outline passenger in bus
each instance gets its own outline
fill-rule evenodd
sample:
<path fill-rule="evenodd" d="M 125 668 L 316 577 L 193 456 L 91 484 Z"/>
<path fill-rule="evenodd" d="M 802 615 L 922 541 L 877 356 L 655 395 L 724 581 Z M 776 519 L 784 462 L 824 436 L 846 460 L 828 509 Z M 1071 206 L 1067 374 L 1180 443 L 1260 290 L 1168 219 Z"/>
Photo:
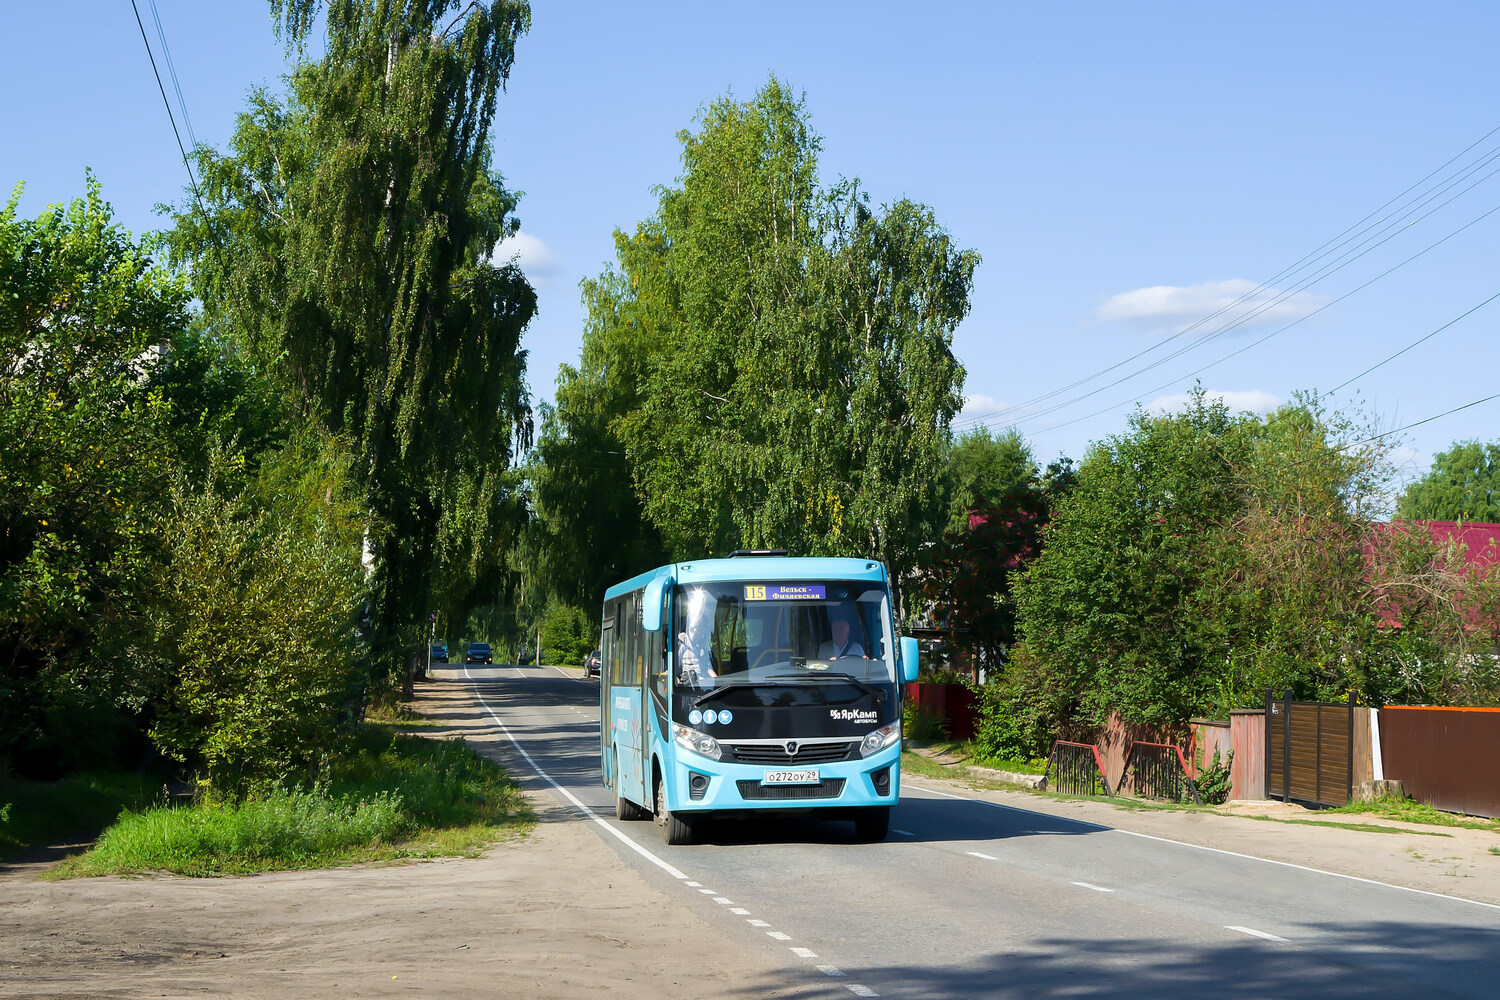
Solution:
<path fill-rule="evenodd" d="M 830 625 L 831 639 L 822 643 L 817 658 L 831 660 L 843 657 L 867 657 L 866 652 L 858 640 L 853 637 L 852 628 L 846 612 L 840 609 L 834 612 Z"/>

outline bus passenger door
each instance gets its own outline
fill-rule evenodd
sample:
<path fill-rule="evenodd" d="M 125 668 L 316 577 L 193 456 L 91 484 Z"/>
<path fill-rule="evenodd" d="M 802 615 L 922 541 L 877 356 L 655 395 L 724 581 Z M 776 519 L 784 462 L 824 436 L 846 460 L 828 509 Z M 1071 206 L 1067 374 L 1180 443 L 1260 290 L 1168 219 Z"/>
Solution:
<path fill-rule="evenodd" d="M 619 633 L 618 601 L 605 602 L 601 632 L 601 663 L 599 679 L 600 743 L 600 767 L 602 780 L 606 787 L 615 787 L 615 763 L 613 753 L 612 680 L 618 657 L 615 643 Z"/>
<path fill-rule="evenodd" d="M 622 599 L 622 613 L 619 617 L 623 632 L 618 650 L 621 654 L 613 677 L 610 709 L 614 722 L 614 742 L 616 749 L 617 794 L 648 809 L 652 807 L 644 777 L 643 758 L 645 747 L 644 715 L 641 695 L 645 650 L 644 635 L 641 625 L 641 593 L 638 591 Z"/>

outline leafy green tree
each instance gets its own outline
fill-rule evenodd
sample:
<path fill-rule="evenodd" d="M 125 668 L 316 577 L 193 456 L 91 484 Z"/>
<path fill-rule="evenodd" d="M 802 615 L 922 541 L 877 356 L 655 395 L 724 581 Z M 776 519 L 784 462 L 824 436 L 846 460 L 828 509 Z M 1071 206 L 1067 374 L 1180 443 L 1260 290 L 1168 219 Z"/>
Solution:
<path fill-rule="evenodd" d="M 540 628 L 542 654 L 548 664 L 581 664 L 589 652 L 596 648 L 598 641 L 598 625 L 594 620 L 595 614 L 555 601 L 548 605 L 541 615 Z"/>
<path fill-rule="evenodd" d="M 535 294 L 518 268 L 490 263 L 497 242 L 517 228 L 513 196 L 491 164 L 491 129 L 497 96 L 511 71 L 516 41 L 529 27 L 530 10 L 522 1 L 467 5 L 456 0 L 403 4 L 358 0 L 272 0 L 272 13 L 291 51 L 301 57 L 322 12 L 326 14 L 324 54 L 296 64 L 285 99 L 254 91 L 225 154 L 202 148 L 197 156 L 206 214 L 192 201 L 175 215 L 174 248 L 193 265 L 196 290 L 214 327 L 232 331 L 326 429 L 354 441 L 367 512 L 367 537 L 375 573 L 373 624 L 378 654 L 392 666 L 401 640 L 416 643 L 430 609 L 456 622 L 475 601 L 490 599 L 505 586 L 505 552 L 516 543 L 524 516 L 511 458 L 530 439 L 531 419 L 520 337 L 535 311 Z"/>
<path fill-rule="evenodd" d="M 947 531 L 962 531 L 967 528 L 971 509 L 981 504 L 997 501 L 1013 489 L 1024 487 L 1037 477 L 1039 472 L 1033 452 L 1021 434 L 1014 427 L 995 434 L 982 424 L 963 433 L 953 443 L 947 459 L 947 474 L 949 492 Z"/>
<path fill-rule="evenodd" d="M 164 674 L 145 641 L 143 607 L 160 547 L 151 525 L 164 497 L 172 465 L 171 406 L 150 378 L 161 349 L 188 326 L 188 293 L 179 279 L 156 263 L 151 242 L 137 241 L 115 224 L 91 174 L 85 197 L 28 221 L 16 218 L 17 195 L 0 212 L 0 449 L 0 758 L 23 756 L 22 769 L 44 771 L 119 751 L 131 732 L 129 720 L 160 692 Z"/>
<path fill-rule="evenodd" d="M 677 186 L 660 188 L 658 211 L 629 234 L 616 233 L 616 265 L 583 287 L 589 314 L 580 366 L 560 373 L 556 436 L 544 443 L 544 461 L 576 446 L 576 486 L 553 482 L 551 489 L 582 496 L 617 486 L 625 467 L 643 518 L 675 557 L 725 552 L 736 547 L 784 547 L 806 554 L 866 554 L 887 560 L 899 574 L 912 565 L 917 539 L 935 532 L 944 516 L 940 477 L 952 417 L 960 407 L 963 370 L 950 350 L 953 329 L 966 313 L 977 253 L 958 249 L 927 208 L 904 200 L 874 213 L 855 180 L 821 188 L 816 170 L 820 139 L 808 128 L 806 107 L 774 78 L 749 102 L 719 99 L 699 114 L 697 131 L 681 133 L 684 172 Z M 653 542 L 646 531 L 629 531 L 629 544 Z M 614 508 L 620 518 L 634 517 L 628 503 Z"/>
<path fill-rule="evenodd" d="M 1483 443 L 1472 441 L 1458 442 L 1450 449 L 1435 456 L 1431 470 L 1422 478 L 1408 485 L 1397 503 L 1397 516 L 1405 520 L 1426 520 L 1500 522 L 1500 442 Z"/>
<path fill-rule="evenodd" d="M 1016 623 L 1013 584 L 1040 552 L 1042 531 L 1047 521 L 1046 496 L 1034 480 L 1011 488 L 994 502 L 981 501 L 967 510 L 967 522 L 961 530 L 945 532 L 941 540 L 922 550 L 918 558 L 917 596 L 933 616 L 949 630 L 948 646 L 977 653 L 976 670 L 980 662 L 991 671 L 999 670 L 1006 649 L 1015 642 Z"/>
<path fill-rule="evenodd" d="M 1114 710 L 1131 723 L 1177 725 L 1196 712 L 1253 704 L 1266 686 L 1291 687 L 1304 697 L 1337 695 L 1363 686 L 1376 628 L 1375 607 L 1364 558 L 1369 526 L 1384 480 L 1384 445 L 1341 446 L 1368 437 L 1339 416 L 1323 413 L 1311 399 L 1301 399 L 1266 418 L 1231 414 L 1199 393 L 1184 412 L 1158 417 L 1138 410 L 1127 432 L 1094 445 L 1078 470 L 1076 484 L 1054 510 L 1041 555 L 1017 588 L 1018 622 L 1031 659 L 1053 695 L 1054 732 L 1099 725 Z"/>

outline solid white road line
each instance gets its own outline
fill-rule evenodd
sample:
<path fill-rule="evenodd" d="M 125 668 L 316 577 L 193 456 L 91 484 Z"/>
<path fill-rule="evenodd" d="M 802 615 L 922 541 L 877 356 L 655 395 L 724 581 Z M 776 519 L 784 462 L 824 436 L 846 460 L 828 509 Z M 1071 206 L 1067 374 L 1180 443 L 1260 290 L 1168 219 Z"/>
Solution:
<path fill-rule="evenodd" d="M 1069 883 L 1075 886 L 1082 887 L 1094 891 L 1102 893 L 1113 893 L 1113 889 L 1103 887 L 1086 882 L 1078 881 Z"/>
<path fill-rule="evenodd" d="M 1237 932 L 1272 942 L 1287 943 L 1289 939 L 1272 934 L 1244 926 L 1232 925 L 1226 925 L 1225 929 Z"/>
<path fill-rule="evenodd" d="M 477 700 L 516 749 L 539 776 L 561 794 L 587 817 L 631 849 L 678 880 L 686 880 L 688 876 L 635 841 L 606 821 L 543 770 L 519 742 L 485 700 L 470 676 L 466 664 L 464 670 L 465 677 L 470 680 Z"/>
<path fill-rule="evenodd" d="M 465 665 L 463 674 L 470 682 L 475 696 L 482 707 L 538 776 L 549 784 L 588 818 L 606 830 L 628 847 L 687 886 L 700 887 L 701 883 L 690 881 L 687 875 L 637 843 L 605 820 L 549 775 L 523 747 L 483 697 Z M 878 993 L 862 985 L 846 983 L 846 989 L 860 997 L 879 997 Z M 768 936 L 780 941 L 792 940 L 791 936 L 778 931 L 766 931 Z M 768 922 L 757 919 L 748 919 L 750 925 L 762 928 L 770 926 Z M 816 958 L 816 954 L 804 949 L 792 949 L 802 957 Z M 715 890 L 699 888 L 700 893 L 713 894 Z M 727 903 L 728 899 L 717 901 Z"/>
<path fill-rule="evenodd" d="M 1448 894 L 1430 891 L 1256 856 L 1106 826 L 1086 821 L 1072 820 L 1054 815 L 955 794 L 913 783 L 912 787 L 937 796 L 1013 811 L 1095 827 L 1104 831 L 1173 845 L 1357 882 L 1496 910 L 1500 910 L 1500 905 Z"/>

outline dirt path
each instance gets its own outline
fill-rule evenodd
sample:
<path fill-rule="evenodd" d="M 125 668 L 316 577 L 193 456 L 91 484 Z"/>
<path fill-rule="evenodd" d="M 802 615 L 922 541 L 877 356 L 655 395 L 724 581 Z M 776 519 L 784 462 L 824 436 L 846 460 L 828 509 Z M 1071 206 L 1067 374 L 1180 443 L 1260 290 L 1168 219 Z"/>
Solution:
<path fill-rule="evenodd" d="M 41 998 L 158 997 L 315 998 L 334 997 L 502 997 L 571 998 L 598 993 L 621 998 L 788 997 L 802 993 L 779 967 L 673 903 L 601 845 L 596 834 L 544 795 L 534 794 L 540 822 L 530 838 L 496 846 L 482 858 L 211 879 L 166 877 L 81 879 L 57 883 L 36 880 L 42 865 L 0 867 L 0 996 Z"/>

